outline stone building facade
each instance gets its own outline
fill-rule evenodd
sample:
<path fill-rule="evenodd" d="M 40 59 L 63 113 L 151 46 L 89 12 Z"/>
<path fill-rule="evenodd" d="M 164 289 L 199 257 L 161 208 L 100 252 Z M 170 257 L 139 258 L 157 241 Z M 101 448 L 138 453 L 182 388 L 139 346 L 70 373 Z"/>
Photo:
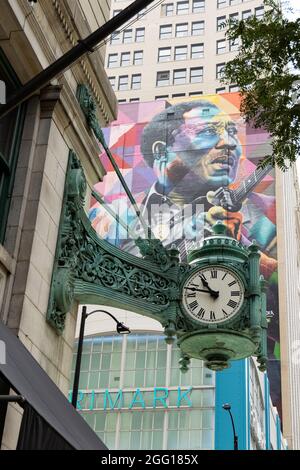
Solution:
<path fill-rule="evenodd" d="M 69 312 L 63 334 L 59 335 L 46 320 L 48 302 L 65 182 L 66 169 L 70 150 L 74 151 L 80 160 L 86 175 L 89 186 L 102 179 L 104 171 L 98 159 L 99 147 L 76 98 L 78 85 L 88 85 L 96 106 L 96 111 L 100 126 L 107 126 L 116 116 L 116 99 L 104 69 L 105 47 L 101 47 L 93 53 L 86 54 L 71 68 L 51 82 L 48 86 L 31 97 L 25 104 L 0 120 L 0 233 L 0 320 L 16 334 L 37 361 L 64 394 L 68 391 L 77 311 Z M 0 32 L 0 79 L 6 83 L 7 102 L 16 89 L 40 72 L 93 31 L 106 22 L 109 17 L 110 2 L 99 0 L 41 0 L 37 3 L 31 3 L 26 0 L 8 0 L 1 3 Z M 5 426 L 2 430 L 2 449 L 15 449 L 22 412 L 18 405 L 10 404 L 5 412 Z"/>

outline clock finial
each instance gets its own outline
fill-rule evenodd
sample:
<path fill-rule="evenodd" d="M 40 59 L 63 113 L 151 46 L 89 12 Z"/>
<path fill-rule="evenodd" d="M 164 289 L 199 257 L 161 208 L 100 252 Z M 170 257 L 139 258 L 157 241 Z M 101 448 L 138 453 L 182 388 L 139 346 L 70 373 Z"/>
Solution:
<path fill-rule="evenodd" d="M 217 221 L 212 228 L 215 235 L 226 235 L 227 228 L 225 224 L 221 221 Z"/>

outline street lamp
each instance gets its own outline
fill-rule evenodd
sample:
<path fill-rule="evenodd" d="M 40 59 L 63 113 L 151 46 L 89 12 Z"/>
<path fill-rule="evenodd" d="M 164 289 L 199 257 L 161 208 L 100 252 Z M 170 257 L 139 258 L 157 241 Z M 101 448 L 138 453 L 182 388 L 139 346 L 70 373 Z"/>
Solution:
<path fill-rule="evenodd" d="M 75 370 L 73 387 L 72 398 L 72 405 L 76 408 L 77 403 L 79 383 L 81 362 L 83 341 L 84 339 L 84 333 L 86 318 L 95 313 L 104 313 L 110 316 L 116 323 L 116 330 L 118 334 L 129 334 L 131 330 L 113 316 L 111 313 L 104 310 L 95 310 L 91 312 L 87 313 L 87 307 L 83 305 L 82 309 L 81 318 L 80 331 L 78 340 L 78 344 L 77 353 Z"/>
<path fill-rule="evenodd" d="M 231 420 L 233 430 L 234 444 L 234 450 L 238 450 L 238 437 L 236 434 L 236 432 L 233 417 L 231 411 L 231 405 L 228 403 L 222 405 L 223 409 L 229 412 Z"/>

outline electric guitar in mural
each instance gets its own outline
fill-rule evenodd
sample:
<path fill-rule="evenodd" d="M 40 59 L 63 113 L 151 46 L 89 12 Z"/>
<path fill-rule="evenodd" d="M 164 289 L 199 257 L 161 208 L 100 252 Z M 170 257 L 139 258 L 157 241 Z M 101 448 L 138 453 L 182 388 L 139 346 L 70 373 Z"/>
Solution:
<path fill-rule="evenodd" d="M 272 165 L 268 165 L 263 168 L 259 168 L 256 170 L 244 180 L 241 183 L 237 188 L 233 190 L 226 187 L 221 187 L 215 192 L 209 191 L 206 196 L 208 202 L 214 206 L 220 206 L 224 209 L 230 212 L 236 212 L 240 211 L 242 204 L 255 187 L 257 186 L 272 169 Z M 189 251 L 198 247 L 197 242 L 186 240 L 188 239 L 183 239 L 178 243 L 174 242 L 180 252 L 180 255 L 182 260 L 186 259 L 188 251 Z M 206 227 L 210 229 L 212 227 Z"/>

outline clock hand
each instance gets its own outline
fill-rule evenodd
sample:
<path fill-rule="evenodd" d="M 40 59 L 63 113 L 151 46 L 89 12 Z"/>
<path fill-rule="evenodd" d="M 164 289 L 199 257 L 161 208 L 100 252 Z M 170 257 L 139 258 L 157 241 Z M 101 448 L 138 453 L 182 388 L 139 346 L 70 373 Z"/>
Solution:
<path fill-rule="evenodd" d="M 203 286 L 207 288 L 213 297 L 217 298 L 219 295 L 219 291 L 214 291 L 216 290 L 211 289 L 207 281 L 200 275 L 200 278 L 202 282 Z"/>
<path fill-rule="evenodd" d="M 219 292 L 218 291 L 210 290 L 212 289 L 207 290 L 199 289 L 191 287 L 192 288 L 188 287 L 184 287 L 184 289 L 188 289 L 188 290 L 201 292 L 208 293 L 215 298 L 217 298 L 219 296 Z"/>

